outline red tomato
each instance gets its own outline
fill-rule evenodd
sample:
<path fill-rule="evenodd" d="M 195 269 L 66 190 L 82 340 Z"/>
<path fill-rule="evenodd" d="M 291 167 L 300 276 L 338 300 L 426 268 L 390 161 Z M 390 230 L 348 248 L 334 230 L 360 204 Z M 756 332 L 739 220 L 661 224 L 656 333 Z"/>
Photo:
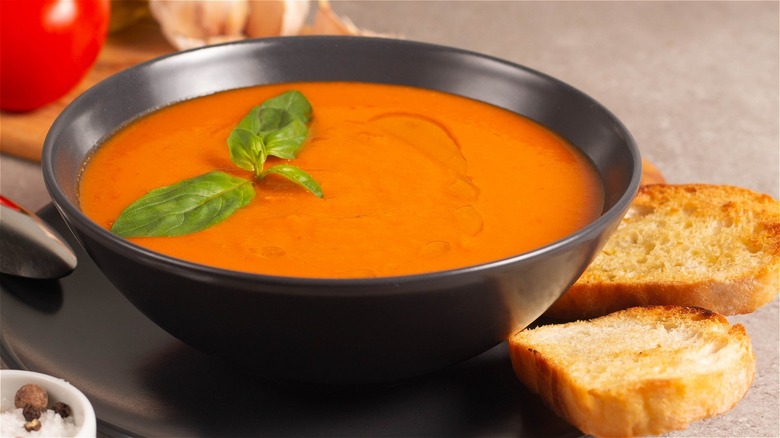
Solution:
<path fill-rule="evenodd" d="M 25 111 L 35 109 L 60 98 L 77 85 L 91 67 L 105 41 L 110 17 L 109 0 L 0 0 L 0 110 Z"/>

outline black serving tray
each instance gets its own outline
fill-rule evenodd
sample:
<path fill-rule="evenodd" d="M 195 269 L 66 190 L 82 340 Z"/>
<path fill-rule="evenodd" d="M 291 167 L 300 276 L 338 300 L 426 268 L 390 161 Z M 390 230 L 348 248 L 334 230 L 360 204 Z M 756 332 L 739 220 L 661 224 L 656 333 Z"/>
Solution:
<path fill-rule="evenodd" d="M 156 326 L 131 305 L 104 276 L 72 239 L 80 262 L 75 272 L 60 281 L 40 281 L 0 275 L 0 357 L 6 367 L 41 372 L 65 379 L 83 391 L 95 407 L 99 434 L 113 436 L 504 436 L 573 437 L 583 434 L 556 416 L 522 386 L 513 374 L 505 343 L 477 357 L 439 373 L 390 386 L 343 390 L 272 383 L 189 347 Z M 51 204 L 38 213 L 65 237 L 71 235 Z"/>

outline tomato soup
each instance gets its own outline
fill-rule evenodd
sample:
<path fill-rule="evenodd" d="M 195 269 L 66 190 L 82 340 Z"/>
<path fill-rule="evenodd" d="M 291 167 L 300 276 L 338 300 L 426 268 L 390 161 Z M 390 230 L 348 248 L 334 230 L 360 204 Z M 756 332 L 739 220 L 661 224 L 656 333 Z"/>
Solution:
<path fill-rule="evenodd" d="M 231 163 L 226 140 L 240 119 L 263 101 L 291 89 L 302 91 L 314 108 L 306 142 L 293 163 L 317 179 L 325 196 L 321 198 L 274 174 L 254 183 L 255 199 L 223 221 L 205 230 L 181 236 L 130 238 L 135 244 L 181 259 L 232 270 L 284 276 L 337 278 L 391 276 L 439 271 L 493 261 L 526 252 L 561 239 L 588 224 L 601 214 L 604 204 L 601 181 L 589 160 L 561 137 L 527 118 L 488 104 L 440 92 L 401 86 L 344 82 L 274 84 L 223 92 L 171 105 L 130 123 L 97 147 L 84 166 L 79 185 L 80 207 L 87 216 L 108 229 L 124 209 L 148 191 L 216 170 L 249 179 L 253 174 Z M 271 157 L 267 165 L 288 161 Z"/>

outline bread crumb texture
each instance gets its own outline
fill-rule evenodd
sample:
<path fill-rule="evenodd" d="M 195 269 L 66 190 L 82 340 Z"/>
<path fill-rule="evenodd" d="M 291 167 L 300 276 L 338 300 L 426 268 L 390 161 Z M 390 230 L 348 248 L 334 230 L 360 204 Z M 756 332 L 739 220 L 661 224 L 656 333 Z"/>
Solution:
<path fill-rule="evenodd" d="M 741 324 L 730 326 L 725 317 L 703 309 L 674 306 L 633 307 L 591 320 L 549 325 L 519 332 L 509 339 L 511 363 L 518 378 L 558 414 L 585 433 L 597 436 L 628 436 L 655 435 L 686 428 L 691 422 L 726 412 L 742 399 L 752 383 L 755 371 L 755 360 L 749 337 Z"/>
<path fill-rule="evenodd" d="M 593 262 L 577 282 L 548 312 L 547 316 L 570 320 L 595 317 L 636 305 L 667 305 L 698 306 L 727 315 L 748 313 L 769 302 L 777 295 L 780 282 L 780 204 L 770 196 L 733 186 L 694 184 L 679 185 L 657 184 L 641 187 L 629 211 Z"/>

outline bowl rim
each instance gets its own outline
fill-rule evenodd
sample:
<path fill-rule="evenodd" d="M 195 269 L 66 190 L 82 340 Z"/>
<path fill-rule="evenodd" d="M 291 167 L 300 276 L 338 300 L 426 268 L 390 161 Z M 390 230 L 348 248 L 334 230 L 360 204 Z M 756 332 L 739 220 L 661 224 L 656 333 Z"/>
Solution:
<path fill-rule="evenodd" d="M 398 287 L 404 284 L 460 279 L 476 273 L 499 270 L 503 267 L 533 259 L 543 253 L 555 253 L 565 250 L 572 242 L 589 239 L 598 234 L 619 216 L 627 211 L 640 185 L 642 166 L 641 156 L 635 140 L 621 120 L 599 102 L 580 90 L 552 76 L 517 63 L 490 55 L 461 48 L 425 42 L 379 37 L 319 35 L 255 38 L 188 49 L 163 55 L 138 64 L 112 75 L 91 87 L 75 98 L 57 117 L 51 126 L 44 141 L 41 160 L 44 182 L 60 214 L 77 222 L 81 231 L 102 242 L 113 251 L 135 258 L 143 263 L 160 265 L 172 270 L 183 270 L 226 281 L 255 281 L 266 285 L 305 288 L 316 286 L 347 286 L 360 288 L 361 293 L 371 293 L 372 289 L 361 289 L 367 286 L 385 285 Z M 390 44 L 421 48 L 425 50 L 442 51 L 485 60 L 519 70 L 553 83 L 590 102 L 591 107 L 603 112 L 622 131 L 634 170 L 627 188 L 613 206 L 603 211 L 597 218 L 578 230 L 558 240 L 525 252 L 473 265 L 429 272 L 402 275 L 359 278 L 302 277 L 254 273 L 210 266 L 173 257 L 148 249 L 116 235 L 100 226 L 82 213 L 76 204 L 70 201 L 56 181 L 53 154 L 57 144 L 54 140 L 59 130 L 64 129 L 65 121 L 81 102 L 110 87 L 112 83 L 134 74 L 138 71 L 174 58 L 189 56 L 197 52 L 221 50 L 231 46 L 265 44 L 285 44 L 284 41 L 308 41 L 328 41 L 346 44 Z M 147 114 L 174 102 L 148 110 Z M 126 124 L 143 115 L 138 114 Z"/>

